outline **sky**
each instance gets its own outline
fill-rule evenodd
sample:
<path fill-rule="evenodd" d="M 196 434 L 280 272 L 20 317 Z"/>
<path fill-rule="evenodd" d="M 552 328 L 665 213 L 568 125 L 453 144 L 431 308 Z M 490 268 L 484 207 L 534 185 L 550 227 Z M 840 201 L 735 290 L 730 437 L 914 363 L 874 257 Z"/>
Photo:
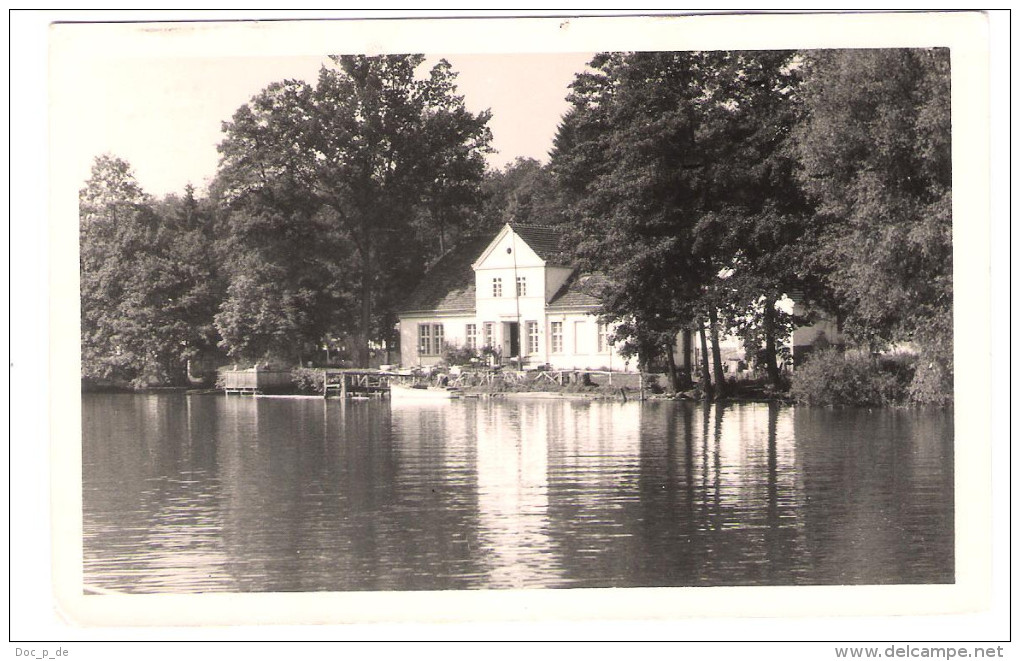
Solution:
<path fill-rule="evenodd" d="M 181 191 L 189 181 L 200 191 L 215 173 L 218 161 L 217 144 L 222 140 L 222 122 L 230 119 L 236 110 L 271 82 L 298 78 L 314 84 L 320 66 L 329 61 L 323 56 L 199 56 L 153 57 L 118 53 L 77 58 L 68 62 L 66 75 L 56 92 L 59 104 L 70 110 L 62 129 L 67 138 L 55 136 L 78 181 L 85 183 L 95 156 L 109 152 L 130 162 L 143 189 L 156 196 Z M 492 110 L 493 153 L 488 158 L 489 166 L 500 167 L 520 156 L 546 161 L 559 122 L 567 107 L 568 85 L 591 57 L 591 53 L 525 54 L 431 55 L 427 64 L 445 56 L 458 74 L 458 89 L 470 111 Z"/>

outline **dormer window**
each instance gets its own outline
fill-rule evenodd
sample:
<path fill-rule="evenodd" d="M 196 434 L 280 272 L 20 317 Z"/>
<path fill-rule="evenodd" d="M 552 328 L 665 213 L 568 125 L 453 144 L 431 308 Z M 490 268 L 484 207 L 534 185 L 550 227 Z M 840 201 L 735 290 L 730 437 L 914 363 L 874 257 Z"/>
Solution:
<path fill-rule="evenodd" d="M 502 280 L 499 276 L 492 279 L 492 294 L 494 298 L 502 296 Z"/>
<path fill-rule="evenodd" d="M 518 276 L 516 279 L 516 291 L 518 297 L 522 297 L 527 296 L 526 281 L 526 276 Z"/>

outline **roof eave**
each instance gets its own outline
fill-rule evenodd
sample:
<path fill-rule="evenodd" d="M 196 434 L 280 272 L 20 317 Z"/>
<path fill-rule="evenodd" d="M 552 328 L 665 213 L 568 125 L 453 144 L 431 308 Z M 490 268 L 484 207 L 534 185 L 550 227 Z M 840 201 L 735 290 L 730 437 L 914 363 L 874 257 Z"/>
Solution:
<path fill-rule="evenodd" d="M 546 306 L 547 311 L 568 312 L 572 312 L 576 311 L 583 312 L 597 312 L 599 305 L 597 304 L 581 304 L 565 305 L 561 306 L 555 304 L 551 304 Z"/>
<path fill-rule="evenodd" d="M 397 312 L 398 318 L 406 316 L 449 316 L 467 314 L 475 314 L 475 308 L 470 308 L 433 309 L 415 310 L 406 310 Z"/>
<path fill-rule="evenodd" d="M 477 270 L 482 262 L 489 256 L 499 241 L 500 241 L 507 231 L 513 232 L 513 230 L 509 223 L 505 223 L 503 227 L 489 243 L 484 249 L 479 256 L 471 265 L 472 270 Z"/>

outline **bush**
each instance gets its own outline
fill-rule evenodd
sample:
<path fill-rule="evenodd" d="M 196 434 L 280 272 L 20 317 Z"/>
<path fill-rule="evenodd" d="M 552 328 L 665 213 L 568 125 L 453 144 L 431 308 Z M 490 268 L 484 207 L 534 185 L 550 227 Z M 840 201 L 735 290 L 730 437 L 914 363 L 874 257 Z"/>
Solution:
<path fill-rule="evenodd" d="M 926 360 L 922 357 L 918 360 L 917 367 L 912 380 L 909 385 L 909 395 L 911 400 L 917 403 L 943 406 L 952 404 L 954 400 L 953 389 L 953 372 L 951 368 L 944 365 L 939 360 Z"/>
<path fill-rule="evenodd" d="M 920 353 L 917 359 L 917 369 L 909 389 L 912 400 L 919 403 L 938 405 L 948 405 L 953 403 L 954 389 L 954 351 L 952 319 L 951 315 L 937 315 L 932 319 L 917 328 L 913 337 Z"/>
<path fill-rule="evenodd" d="M 793 375 L 791 394 L 796 401 L 816 405 L 877 406 L 901 403 L 906 401 L 908 386 L 913 376 L 913 369 L 909 359 L 900 357 L 878 360 L 862 355 L 844 355 L 837 350 L 828 349 L 816 352 L 810 356 L 803 366 L 797 368 Z"/>
<path fill-rule="evenodd" d="M 658 375 L 650 374 L 645 376 L 645 388 L 653 394 L 661 394 L 665 392 L 664 386 L 660 385 Z"/>
<path fill-rule="evenodd" d="M 897 402 L 909 400 L 910 385 L 914 378 L 917 365 L 917 356 L 912 354 L 894 354 L 880 357 L 877 362 L 878 368 L 882 373 L 892 376 L 895 384 L 894 389 L 896 393 Z"/>
<path fill-rule="evenodd" d="M 442 358 L 443 363 L 450 366 L 455 365 L 469 365 L 480 360 L 478 353 L 474 350 L 466 346 L 459 347 L 450 343 L 445 343 L 444 346 Z"/>
<path fill-rule="evenodd" d="M 323 394 L 323 371 L 313 368 L 297 367 L 292 370 L 291 375 L 293 381 L 299 393 L 304 394 Z"/>

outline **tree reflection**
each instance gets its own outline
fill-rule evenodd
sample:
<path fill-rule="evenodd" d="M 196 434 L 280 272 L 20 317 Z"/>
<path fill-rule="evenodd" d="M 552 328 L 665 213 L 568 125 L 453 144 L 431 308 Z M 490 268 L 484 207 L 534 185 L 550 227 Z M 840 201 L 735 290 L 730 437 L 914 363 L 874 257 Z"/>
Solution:
<path fill-rule="evenodd" d="M 953 580 L 953 448 L 951 412 L 939 417 L 912 411 L 835 411 L 762 404 L 554 401 L 463 401 L 440 408 L 391 408 L 388 403 L 126 396 L 94 398 L 83 402 L 83 468 L 86 578 L 96 586 L 129 591 L 373 590 L 585 586 L 590 587 L 928 582 Z"/>

